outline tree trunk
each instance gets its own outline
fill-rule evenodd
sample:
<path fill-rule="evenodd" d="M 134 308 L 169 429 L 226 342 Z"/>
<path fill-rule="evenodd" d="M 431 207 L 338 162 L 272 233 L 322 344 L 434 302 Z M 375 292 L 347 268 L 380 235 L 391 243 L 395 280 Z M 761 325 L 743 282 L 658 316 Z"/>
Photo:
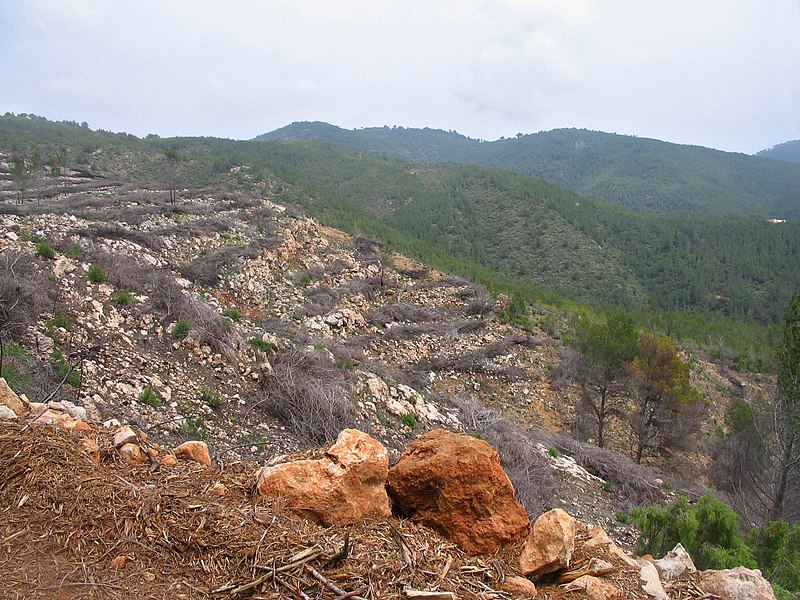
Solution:
<path fill-rule="evenodd" d="M 779 520 L 783 518 L 784 506 L 787 485 L 790 466 L 792 460 L 793 448 L 795 439 L 793 435 L 784 448 L 778 467 L 778 478 L 776 483 L 772 506 L 770 510 L 770 520 Z"/>

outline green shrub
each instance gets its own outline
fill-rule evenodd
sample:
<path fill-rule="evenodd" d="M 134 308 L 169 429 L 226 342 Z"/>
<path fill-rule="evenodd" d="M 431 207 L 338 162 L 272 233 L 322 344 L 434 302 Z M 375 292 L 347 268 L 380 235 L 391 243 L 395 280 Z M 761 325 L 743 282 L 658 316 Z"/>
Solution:
<path fill-rule="evenodd" d="M 209 432 L 204 427 L 204 417 L 200 416 L 193 417 L 187 417 L 183 423 L 181 424 L 179 429 L 181 434 L 189 439 L 200 440 L 205 439 L 209 436 Z"/>
<path fill-rule="evenodd" d="M 625 512 L 617 512 L 615 516 L 618 522 L 623 524 L 627 524 L 630 520 L 630 516 Z"/>
<path fill-rule="evenodd" d="M 213 409 L 218 409 L 224 404 L 224 400 L 220 392 L 208 386 L 202 386 L 199 391 L 199 400 Z"/>
<path fill-rule="evenodd" d="M 789 524 L 785 521 L 770 521 L 757 528 L 750 531 L 747 538 L 759 567 L 776 588 L 776 596 L 789 599 L 800 598 L 800 523 Z"/>
<path fill-rule="evenodd" d="M 160 407 L 162 403 L 162 399 L 158 393 L 150 386 L 146 386 L 142 391 L 139 396 L 138 401 L 151 407 L 156 408 Z"/>
<path fill-rule="evenodd" d="M 408 413 L 403 413 L 400 418 L 403 424 L 413 430 L 417 425 L 417 420 L 414 414 Z"/>
<path fill-rule="evenodd" d="M 187 320 L 181 319 L 174 324 L 171 333 L 172 336 L 179 339 L 183 339 L 187 337 L 192 328 L 192 324 Z"/>
<path fill-rule="evenodd" d="M 266 341 L 258 337 L 254 337 L 250 339 L 250 344 L 260 351 L 267 353 L 273 353 L 278 349 L 273 343 Z"/>
<path fill-rule="evenodd" d="M 97 284 L 103 283 L 106 279 L 107 275 L 104 269 L 99 265 L 93 264 L 88 268 L 87 276 L 90 282 Z"/>
<path fill-rule="evenodd" d="M 68 256 L 74 257 L 78 257 L 83 254 L 83 250 L 79 244 L 74 243 L 69 246 L 66 252 Z"/>
<path fill-rule="evenodd" d="M 42 258 L 47 259 L 53 259 L 55 254 L 53 247 L 47 242 L 41 241 L 36 244 L 36 254 Z"/>
<path fill-rule="evenodd" d="M 678 543 L 682 544 L 691 555 L 698 569 L 726 569 L 741 566 L 755 568 L 756 564 L 751 551 L 743 539 L 737 514 L 728 506 L 709 494 L 702 497 L 692 506 L 684 496 L 665 507 L 653 507 L 633 510 L 631 517 L 641 532 L 636 549 L 638 554 L 650 554 L 656 557 L 662 557 Z"/>
<path fill-rule="evenodd" d="M 548 449 L 548 455 L 553 458 L 558 458 L 560 455 L 559 451 L 556 448 L 552 447 Z"/>
<path fill-rule="evenodd" d="M 603 483 L 602 487 L 603 491 L 607 492 L 611 492 L 614 489 L 613 484 L 609 481 L 607 481 Z"/>
<path fill-rule="evenodd" d="M 47 322 L 46 325 L 48 332 L 52 333 L 58 329 L 62 329 L 69 331 L 75 323 L 75 318 L 62 312 L 57 311 L 53 315 Z"/>
<path fill-rule="evenodd" d="M 74 369 L 70 363 L 66 359 L 60 349 L 56 348 L 51 355 L 51 363 L 55 372 L 55 377 L 58 381 L 62 381 L 71 386 L 77 388 L 81 387 L 82 379 L 80 373 Z"/>
<path fill-rule="evenodd" d="M 120 306 L 130 306 L 134 304 L 136 300 L 133 294 L 124 290 L 122 290 L 117 292 L 112 295 L 112 299 L 114 303 Z"/>
<path fill-rule="evenodd" d="M 238 309 L 234 308 L 228 308 L 223 311 L 223 316 L 227 317 L 233 321 L 237 322 L 241 321 L 243 315 Z"/>

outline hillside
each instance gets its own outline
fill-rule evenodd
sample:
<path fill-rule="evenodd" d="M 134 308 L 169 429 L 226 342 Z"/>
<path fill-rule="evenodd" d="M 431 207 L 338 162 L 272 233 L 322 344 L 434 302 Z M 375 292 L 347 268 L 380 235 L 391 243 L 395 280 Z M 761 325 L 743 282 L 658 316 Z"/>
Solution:
<path fill-rule="evenodd" d="M 281 566 L 303 581 L 303 593 L 321 598 L 327 592 L 309 580 L 300 552 L 312 552 L 315 565 L 351 591 L 369 584 L 389 597 L 410 597 L 404 588 L 454 590 L 467 599 L 495 592 L 494 572 L 515 572 L 507 558 L 469 560 L 441 538 L 402 519 L 349 530 L 354 549 L 340 572 L 334 568 L 346 531 L 322 529 L 290 516 L 287 507 L 253 495 L 254 473 L 267 463 L 320 456 L 343 428 L 361 429 L 381 443 L 392 465 L 415 438 L 442 428 L 491 443 L 529 516 L 561 507 L 587 525 L 577 538 L 585 543 L 591 526 L 600 525 L 622 548 L 630 548 L 636 536 L 626 514 L 632 507 L 670 500 L 680 491 L 696 497 L 709 489 L 711 451 L 732 398 L 769 398 L 770 376 L 733 372 L 699 352 L 682 350 L 708 415 L 690 446 L 649 448 L 641 465 L 630 459 L 630 434 L 623 418 L 612 420 L 605 449 L 573 438 L 580 388 L 569 369 L 568 317 L 543 305 L 526 305 L 412 259 L 368 235 L 351 236 L 303 213 L 297 205 L 325 208 L 335 195 L 320 184 L 299 184 L 278 162 L 212 167 L 222 154 L 209 151 L 218 140 L 192 140 L 196 153 L 185 161 L 188 170 L 210 166 L 220 183 L 180 187 L 175 204 L 160 182 L 111 178 L 112 173 L 140 173 L 157 165 L 161 144 L 96 147 L 87 159 L 110 176 L 80 168 L 68 169 L 19 205 L 10 192 L 0 211 L 1 373 L 13 390 L 32 401 L 20 414 L 2 411 L 0 492 L 8 509 L 2 526 L 4 590 L 9 597 L 52 597 L 53 590 L 75 591 L 74 597 L 118 597 L 155 589 L 164 597 L 207 597 L 212 590 L 227 596 Z M 457 171 L 450 181 L 434 170 L 411 171 L 400 165 L 419 189 L 464 186 L 456 208 L 467 212 L 470 201 L 495 189 L 494 206 L 508 200 L 499 190 L 525 194 L 529 181 L 496 171 Z M 178 460 L 174 472 L 164 461 L 182 442 L 203 440 L 208 446 L 211 471 Z M 614 563 L 617 588 L 644 599 L 637 572 Z M 580 598 L 583 592 L 544 581 L 542 598 Z M 327 206 L 328 213 L 345 221 L 364 183 L 355 181 L 350 205 Z M 303 158 L 294 145 L 277 144 L 274 150 L 299 169 Z M 408 573 L 391 528 L 413 549 Z M 557 206 L 560 193 L 575 207 L 574 195 L 537 181 Z M 118 424 L 131 424 L 136 442 L 117 443 Z M 60 424 L 94 440 L 96 449 L 51 426 Z M 402 194 L 372 213 L 402 213 Z M 387 580 L 369 579 L 370 571 L 398 573 Z M 284 588 L 266 588 L 263 597 L 285 597 Z M 356 155 L 332 155 L 359 166 Z M 671 591 L 676 599 L 690 588 L 687 584 Z M 355 222 L 382 225 L 359 214 Z"/>
<path fill-rule="evenodd" d="M 800 182 L 800 167 L 767 162 L 761 158 L 698 147 L 673 144 L 656 140 L 577 129 L 563 129 L 524 135 L 489 142 L 476 140 L 441 130 L 393 128 L 368 128 L 351 131 L 319 122 L 313 123 L 296 123 L 256 138 L 260 140 L 321 140 L 352 146 L 395 159 L 423 162 L 463 162 L 498 168 L 520 174 L 539 178 L 577 193 L 598 198 L 642 212 L 657 214 L 756 215 L 770 218 L 796 219 L 800 216 L 800 199 L 796 191 Z"/>
<path fill-rule="evenodd" d="M 758 156 L 794 163 L 800 163 L 800 140 L 794 140 L 785 142 L 761 151 L 757 153 Z"/>

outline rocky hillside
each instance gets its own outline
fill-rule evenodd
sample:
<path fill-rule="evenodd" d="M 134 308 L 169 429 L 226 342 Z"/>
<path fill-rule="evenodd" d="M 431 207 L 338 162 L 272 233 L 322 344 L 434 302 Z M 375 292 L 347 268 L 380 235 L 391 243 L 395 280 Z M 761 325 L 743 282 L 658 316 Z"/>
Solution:
<path fill-rule="evenodd" d="M 262 565 L 285 568 L 287 585 L 311 584 L 304 567 L 335 564 L 349 532 L 360 567 L 358 583 L 372 589 L 366 597 L 398 597 L 406 589 L 450 591 L 464 597 L 501 597 L 492 558 L 470 559 L 425 529 L 394 519 L 335 531 L 310 526 L 251 493 L 258 467 L 285 455 L 319 457 L 319 448 L 349 428 L 364 431 L 386 448 L 387 462 L 394 465 L 413 438 L 437 429 L 468 433 L 494 445 L 528 515 L 534 517 L 558 507 L 590 526 L 601 525 L 622 548 L 631 548 L 634 532 L 616 516 L 633 505 L 666 499 L 676 489 L 703 488 L 703 452 L 677 453 L 659 462 L 660 470 L 634 464 L 622 454 L 574 441 L 569 436 L 577 390 L 560 375 L 562 316 L 536 308 L 524 329 L 501 318 L 508 299 L 390 252 L 378 240 L 348 237 L 266 197 L 214 188 L 182 190 L 173 206 L 164 190 L 103 180 L 74 172 L 64 195 L 0 207 L 0 292 L 2 296 L 2 374 L 16 393 L 24 395 L 21 404 L 3 411 L 0 493 L 7 509 L 0 536 L 7 550 L 1 572 L 12 574 L 4 597 L 53 597 L 58 589 L 72 597 L 116 597 L 156 589 L 162 597 L 205 597 L 219 588 L 223 596 L 287 597 L 276 579 L 268 584 Z M 756 382 L 696 359 L 694 378 L 719 416 L 723 399 Z M 206 469 L 165 457 L 193 456 L 189 442 L 207 443 Z M 412 566 L 397 562 L 396 539 L 407 540 Z M 612 433 L 612 449 L 627 449 L 623 430 Z M 51 424 L 83 432 L 83 445 Z M 322 597 L 320 590 L 298 592 L 294 597 Z M 552 598 L 567 592 L 554 586 Z"/>

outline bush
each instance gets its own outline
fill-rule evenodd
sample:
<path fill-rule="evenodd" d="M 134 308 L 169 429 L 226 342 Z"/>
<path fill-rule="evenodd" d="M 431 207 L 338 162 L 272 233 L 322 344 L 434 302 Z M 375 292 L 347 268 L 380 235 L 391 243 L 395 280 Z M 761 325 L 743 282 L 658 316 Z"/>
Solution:
<path fill-rule="evenodd" d="M 220 408 L 224 403 L 222 396 L 218 391 L 208 386 L 202 386 L 199 391 L 199 400 L 213 409 Z"/>
<path fill-rule="evenodd" d="M 250 339 L 250 344 L 258 350 L 265 353 L 270 354 L 275 352 L 278 348 L 274 344 L 263 339 L 258 337 L 254 337 Z"/>
<path fill-rule="evenodd" d="M 161 406 L 162 400 L 159 394 L 150 386 L 146 386 L 142 391 L 139 396 L 138 400 L 142 403 L 152 407 L 157 408 Z"/>
<path fill-rule="evenodd" d="M 199 416 L 192 417 L 187 417 L 184 422 L 180 425 L 179 430 L 184 437 L 195 440 L 200 440 L 208 438 L 209 434 L 208 430 L 204 426 L 205 417 Z"/>
<path fill-rule="evenodd" d="M 172 336 L 179 339 L 183 339 L 187 337 L 192 328 L 192 324 L 188 320 L 182 319 L 174 323 L 171 333 Z"/>
<path fill-rule="evenodd" d="M 336 438 L 342 429 L 359 427 L 355 417 L 356 407 L 350 399 L 352 387 L 342 375 L 348 372 L 336 369 L 327 361 L 323 361 L 318 353 L 305 353 L 294 350 L 286 350 L 275 356 L 272 373 L 265 373 L 262 382 L 262 397 L 259 401 L 301 441 L 310 445 L 320 445 Z"/>
<path fill-rule="evenodd" d="M 417 425 L 417 419 L 413 414 L 409 413 L 403 413 L 400 418 L 403 424 L 413 430 Z"/>
<path fill-rule="evenodd" d="M 105 270 L 100 266 L 96 264 L 92 264 L 88 269 L 87 276 L 90 282 L 97 284 L 102 283 L 106 280 L 107 276 Z"/>
<path fill-rule="evenodd" d="M 700 498 L 693 506 L 684 495 L 664 508 L 656 506 L 643 509 L 635 509 L 632 513 L 632 519 L 641 531 L 636 550 L 640 554 L 650 554 L 656 557 L 662 557 L 678 543 L 682 544 L 691 555 L 698 569 L 727 569 L 739 566 L 755 568 L 756 564 L 752 552 L 744 540 L 740 528 L 738 515 L 728 506 L 712 495 L 708 494 Z"/>
<path fill-rule="evenodd" d="M 789 599 L 800 598 L 800 523 L 789 524 L 785 521 L 770 521 L 757 528 L 750 531 L 747 538 L 759 567 L 767 578 L 776 586 L 776 596 Z"/>
<path fill-rule="evenodd" d="M 232 321 L 239 322 L 243 317 L 242 313 L 238 309 L 234 308 L 228 308 L 222 311 L 224 316 L 232 320 Z"/>
<path fill-rule="evenodd" d="M 36 244 L 36 254 L 42 258 L 47 259 L 54 259 L 55 252 L 52 246 L 46 242 L 42 241 Z"/>
<path fill-rule="evenodd" d="M 133 294 L 127 291 L 119 291 L 112 295 L 112 299 L 114 303 L 120 306 L 130 306 L 134 304 L 136 300 Z"/>
<path fill-rule="evenodd" d="M 75 388 L 80 388 L 82 381 L 80 373 L 74 369 L 70 363 L 66 359 L 60 349 L 55 348 L 51 355 L 51 362 L 55 372 L 55 377 L 59 382 L 62 381 Z"/>

